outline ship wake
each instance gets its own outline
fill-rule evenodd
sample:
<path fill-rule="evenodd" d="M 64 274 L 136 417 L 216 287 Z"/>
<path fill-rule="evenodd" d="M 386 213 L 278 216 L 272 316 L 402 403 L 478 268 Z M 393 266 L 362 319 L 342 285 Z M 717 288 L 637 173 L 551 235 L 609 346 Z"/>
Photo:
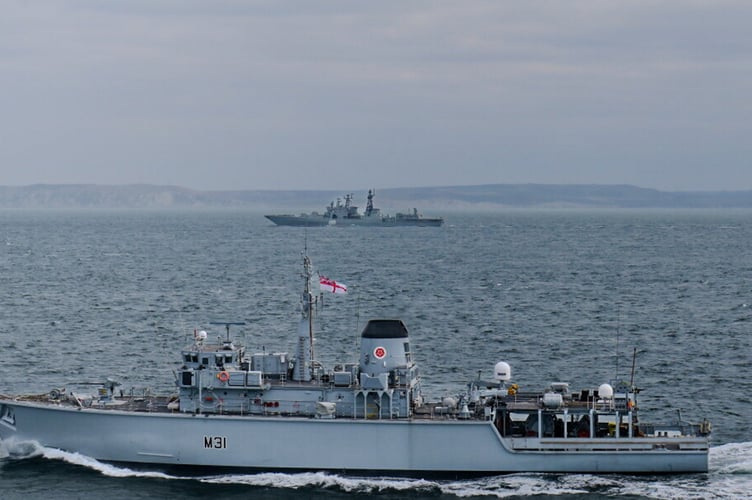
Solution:
<path fill-rule="evenodd" d="M 40 446 L 33 442 L 9 442 L 0 442 L 0 467 L 4 461 L 21 461 L 40 458 L 59 461 L 93 470 L 107 477 L 152 479 L 194 482 L 227 486 L 302 491 L 313 493 L 337 492 L 384 496 L 446 496 L 459 498 L 476 497 L 499 498 L 524 497 L 542 495 L 569 495 L 634 496 L 638 498 L 667 499 L 693 499 L 742 497 L 752 490 L 752 442 L 724 444 L 710 449 L 710 472 L 706 474 L 686 474 L 671 476 L 641 476 L 574 474 L 509 474 L 465 480 L 432 480 L 386 477 L 361 477 L 322 472 L 294 473 L 260 473 L 193 476 L 176 475 L 152 470 L 138 470 L 120 465 L 105 463 L 83 455 Z"/>

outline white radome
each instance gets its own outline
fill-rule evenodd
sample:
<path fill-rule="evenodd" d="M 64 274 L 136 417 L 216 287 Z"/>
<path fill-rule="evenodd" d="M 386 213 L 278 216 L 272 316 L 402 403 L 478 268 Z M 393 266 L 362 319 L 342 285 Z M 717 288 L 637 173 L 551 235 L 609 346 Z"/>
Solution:
<path fill-rule="evenodd" d="M 606 383 L 599 385 L 598 392 L 598 394 L 600 398 L 607 399 L 611 399 L 613 396 L 613 389 L 611 385 Z"/>
<path fill-rule="evenodd" d="M 509 364 L 505 362 L 501 361 L 496 364 L 494 370 L 494 379 L 498 381 L 507 381 L 511 380 L 511 368 Z"/>

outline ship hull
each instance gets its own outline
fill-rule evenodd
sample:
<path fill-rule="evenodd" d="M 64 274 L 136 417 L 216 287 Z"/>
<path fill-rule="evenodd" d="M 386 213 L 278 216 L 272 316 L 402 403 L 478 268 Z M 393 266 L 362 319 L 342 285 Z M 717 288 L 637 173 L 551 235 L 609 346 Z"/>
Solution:
<path fill-rule="evenodd" d="M 407 226 L 416 227 L 439 227 L 443 225 L 443 218 L 428 218 L 406 219 L 385 218 L 383 222 L 383 226 L 394 227 L 403 227 Z"/>
<path fill-rule="evenodd" d="M 431 218 L 409 219 L 400 220 L 392 217 L 370 217 L 330 219 L 322 216 L 270 215 L 264 216 L 276 225 L 283 226 L 308 227 L 339 226 L 339 227 L 356 226 L 383 227 L 440 227 L 443 223 L 443 219 L 437 218 Z"/>
<path fill-rule="evenodd" d="M 329 225 L 329 219 L 323 217 L 305 216 L 283 215 L 266 215 L 265 217 L 276 225 L 285 226 L 310 227 L 319 227 Z"/>
<path fill-rule="evenodd" d="M 207 415 L 179 413 L 150 413 L 80 408 L 5 400 L 0 403 L 0 438 L 7 443 L 33 441 L 44 446 L 82 454 L 103 461 L 178 466 L 255 469 L 273 471 L 327 470 L 357 473 L 380 471 L 416 476 L 427 475 L 493 474 L 523 472 L 598 473 L 678 473 L 707 471 L 707 440 L 700 438 L 676 438 L 666 447 L 666 440 L 636 439 L 548 439 L 502 438 L 490 421 L 436 420 L 392 420 L 320 419 L 316 418 Z"/>

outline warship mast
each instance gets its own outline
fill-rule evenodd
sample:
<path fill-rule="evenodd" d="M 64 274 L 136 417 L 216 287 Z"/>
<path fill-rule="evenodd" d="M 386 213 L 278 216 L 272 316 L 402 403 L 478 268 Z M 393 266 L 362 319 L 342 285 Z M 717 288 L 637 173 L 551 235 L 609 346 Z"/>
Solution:
<path fill-rule="evenodd" d="M 303 260 L 303 265 L 304 269 L 303 276 L 305 280 L 304 285 L 304 290 L 301 297 L 301 318 L 299 323 L 296 354 L 293 375 L 293 380 L 298 381 L 310 381 L 312 377 L 312 369 L 314 356 L 313 341 L 313 331 L 314 327 L 313 316 L 313 309 L 314 301 L 311 289 L 312 265 L 309 257 L 305 254 Z"/>

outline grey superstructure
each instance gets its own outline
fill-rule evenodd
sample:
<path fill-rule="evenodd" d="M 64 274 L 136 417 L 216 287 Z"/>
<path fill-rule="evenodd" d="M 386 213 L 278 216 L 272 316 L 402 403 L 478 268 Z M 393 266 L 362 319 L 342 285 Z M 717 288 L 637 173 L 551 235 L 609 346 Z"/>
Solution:
<path fill-rule="evenodd" d="M 398 213 L 394 216 L 382 215 L 380 209 L 373 206 L 373 199 L 375 195 L 374 190 L 368 190 L 367 203 L 364 213 L 360 213 L 357 206 L 353 205 L 353 194 L 346 194 L 344 202 L 338 198 L 336 202 L 332 201 L 323 214 L 316 212 L 312 212 L 308 214 L 291 215 L 287 214 L 265 215 L 267 219 L 278 225 L 287 226 L 299 226 L 310 227 L 334 225 L 339 226 L 372 226 L 376 227 L 413 226 L 441 226 L 444 218 L 436 217 L 424 217 L 415 207 L 410 213 Z"/>
<path fill-rule="evenodd" d="M 359 360 L 324 368 L 314 356 L 314 316 L 317 300 L 311 288 L 312 265 L 305 255 L 302 313 L 296 336 L 294 353 L 264 351 L 250 354 L 231 340 L 230 327 L 215 341 L 209 341 L 205 331 L 194 332 L 193 342 L 183 350 L 175 375 L 176 391 L 172 396 L 120 392 L 117 383 L 107 380 L 95 395 L 55 389 L 46 394 L 0 398 L 0 437 L 8 443 L 30 441 L 106 461 L 209 467 L 233 467 L 266 470 L 332 470 L 356 473 L 443 474 L 490 474 L 514 472 L 571 472 L 666 473 L 707 471 L 709 423 L 691 424 L 680 420 L 670 425 L 652 425 L 638 418 L 637 391 L 631 383 L 605 384 L 589 390 L 570 391 L 568 383 L 554 383 L 541 393 L 520 393 L 507 363 L 496 363 L 491 381 L 473 379 L 463 392 L 438 402 L 425 402 L 406 326 L 398 319 L 370 320 L 362 331 Z"/>

